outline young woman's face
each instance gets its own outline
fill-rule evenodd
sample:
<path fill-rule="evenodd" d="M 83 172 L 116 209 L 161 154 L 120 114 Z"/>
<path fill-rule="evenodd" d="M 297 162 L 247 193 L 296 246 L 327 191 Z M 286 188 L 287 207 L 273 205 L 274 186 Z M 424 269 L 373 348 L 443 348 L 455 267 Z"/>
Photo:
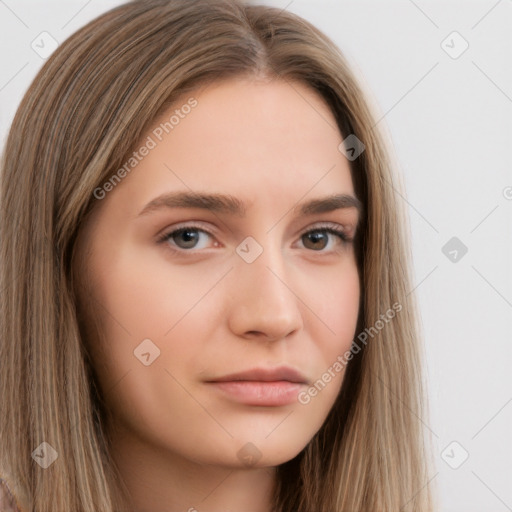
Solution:
<path fill-rule="evenodd" d="M 81 237 L 81 251 L 91 251 L 83 269 L 90 295 L 84 298 L 94 304 L 102 338 L 87 340 L 105 400 L 116 421 L 117 435 L 162 457 L 178 457 L 197 462 L 225 466 L 276 466 L 296 456 L 322 426 L 342 385 L 343 371 L 332 371 L 336 359 L 349 349 L 355 332 L 360 294 L 359 278 L 353 243 L 343 241 L 342 236 L 353 238 L 358 220 L 358 210 L 345 201 L 318 202 L 334 196 L 355 196 L 348 161 L 338 148 L 342 140 L 332 113 L 318 95 L 301 84 L 251 82 L 239 79 L 213 84 L 193 95 L 198 104 L 186 97 L 167 112 L 143 138 L 136 166 L 101 201 Z M 235 384 L 231 375 L 255 370 L 270 372 L 288 367 L 298 374 L 254 374 Z M 331 367 L 331 380 L 321 383 L 314 397 L 306 393 Z M 266 379 L 280 383 L 249 383 Z M 174 115 L 165 132 L 162 126 Z M 213 382 L 226 377 L 229 382 Z"/>

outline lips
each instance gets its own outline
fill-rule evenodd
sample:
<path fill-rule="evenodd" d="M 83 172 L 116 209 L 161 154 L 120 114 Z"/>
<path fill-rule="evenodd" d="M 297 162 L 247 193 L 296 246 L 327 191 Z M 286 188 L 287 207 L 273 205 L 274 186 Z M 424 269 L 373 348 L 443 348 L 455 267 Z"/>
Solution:
<path fill-rule="evenodd" d="M 267 382 L 273 382 L 284 381 L 301 384 L 308 384 L 307 378 L 297 370 L 288 366 L 282 366 L 275 368 L 255 368 L 245 371 L 231 374 L 209 380 L 208 382 L 223 382 L 244 381 Z"/>
<path fill-rule="evenodd" d="M 295 369 L 287 366 L 282 366 L 275 368 L 255 368 L 245 371 L 227 375 L 207 381 L 208 385 L 230 401 L 248 406 L 271 407 L 278 407 L 297 403 L 297 396 L 308 382 L 305 376 Z"/>

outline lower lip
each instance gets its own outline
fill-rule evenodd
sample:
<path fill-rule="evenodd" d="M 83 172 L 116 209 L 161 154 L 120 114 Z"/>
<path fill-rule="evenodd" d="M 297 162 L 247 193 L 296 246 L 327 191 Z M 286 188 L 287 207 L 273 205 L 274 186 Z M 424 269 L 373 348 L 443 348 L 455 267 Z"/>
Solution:
<path fill-rule="evenodd" d="M 209 382 L 213 386 L 237 401 L 248 405 L 267 406 L 280 406 L 289 404 L 297 401 L 297 396 L 304 384 L 285 381 L 273 381 L 269 382 L 257 381 L 226 381 L 224 382 Z"/>

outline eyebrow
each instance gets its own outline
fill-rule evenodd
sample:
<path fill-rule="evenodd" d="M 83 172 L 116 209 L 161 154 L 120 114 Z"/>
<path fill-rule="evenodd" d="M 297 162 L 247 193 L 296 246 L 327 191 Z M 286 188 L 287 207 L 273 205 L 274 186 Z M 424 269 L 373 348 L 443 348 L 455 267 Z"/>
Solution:
<path fill-rule="evenodd" d="M 143 216 L 164 208 L 198 208 L 224 214 L 229 214 L 241 217 L 246 216 L 246 206 L 244 202 L 234 196 L 223 194 L 211 194 L 196 192 L 175 192 L 163 194 L 150 201 L 141 211 L 137 217 Z M 329 212 L 342 209 L 356 208 L 360 216 L 363 211 L 363 205 L 355 196 L 348 194 L 334 194 L 325 197 L 313 199 L 307 202 L 297 205 L 292 209 L 295 214 L 303 216 Z"/>

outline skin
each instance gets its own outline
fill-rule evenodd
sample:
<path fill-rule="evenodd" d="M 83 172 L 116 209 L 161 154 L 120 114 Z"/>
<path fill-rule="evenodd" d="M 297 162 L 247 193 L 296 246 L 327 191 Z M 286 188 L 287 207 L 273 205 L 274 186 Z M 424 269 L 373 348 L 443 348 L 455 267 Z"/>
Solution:
<path fill-rule="evenodd" d="M 88 302 L 95 305 L 100 336 L 86 336 L 103 397 L 112 416 L 113 455 L 129 491 L 135 511 L 269 512 L 275 467 L 297 456 L 322 426 L 340 390 L 344 372 L 339 372 L 306 406 L 297 401 L 281 406 L 259 406 L 237 402 L 204 381 L 258 366 L 290 365 L 301 371 L 312 385 L 350 346 L 355 333 L 360 293 L 359 278 L 353 244 L 323 230 L 317 241 L 305 233 L 325 222 L 339 227 L 353 237 L 359 216 L 355 207 L 303 216 L 291 210 L 306 201 L 336 193 L 354 195 L 349 163 L 338 147 L 342 140 L 331 111 L 318 94 L 301 84 L 232 78 L 200 89 L 193 95 L 199 104 L 100 202 L 80 235 L 78 246 L 87 257 L 81 272 L 87 276 Z M 246 204 L 245 217 L 195 208 L 163 208 L 138 216 L 147 203 L 163 193 L 179 191 L 231 194 Z M 248 264 L 235 250 L 250 235 L 264 250 L 254 262 Z M 144 339 L 151 339 L 161 354 L 147 367 L 133 353 Z M 180 235 L 159 243 L 158 237 L 192 222 L 213 235 L 195 230 L 196 243 Z M 251 463 L 241 457 L 249 451 L 256 455 Z M 174 106 L 155 125 L 171 116 Z"/>

